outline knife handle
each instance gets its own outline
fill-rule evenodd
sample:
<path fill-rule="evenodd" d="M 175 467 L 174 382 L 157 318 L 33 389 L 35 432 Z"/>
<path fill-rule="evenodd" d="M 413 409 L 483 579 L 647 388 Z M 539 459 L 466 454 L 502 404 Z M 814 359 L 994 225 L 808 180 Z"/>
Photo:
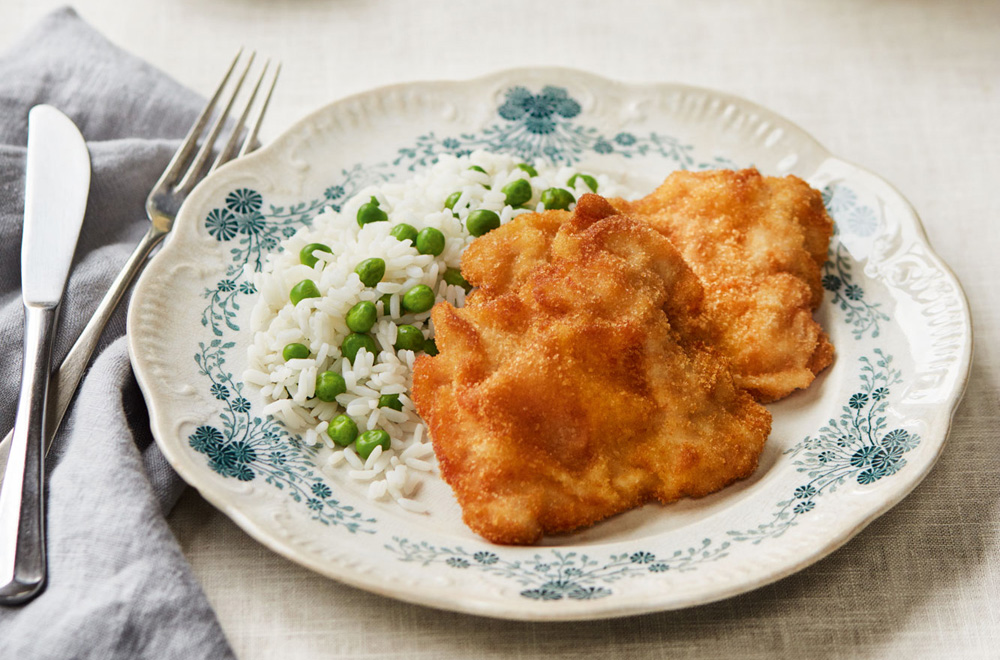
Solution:
<path fill-rule="evenodd" d="M 44 588 L 46 577 L 45 518 L 44 511 L 44 455 L 43 440 L 46 436 L 46 409 L 52 342 L 58 307 L 25 305 L 24 352 L 21 387 L 10 450 L 0 498 L 0 605 L 15 605 L 29 601 Z"/>
<path fill-rule="evenodd" d="M 49 403 L 47 415 L 47 432 L 44 445 L 46 454 L 50 449 L 56 433 L 71 403 L 105 327 L 132 283 L 148 262 L 151 252 L 165 237 L 166 233 L 151 226 L 148 232 L 136 247 L 114 280 L 90 319 L 54 374 L 51 390 L 52 399 Z M 0 443 L 0 487 L 2 489 L 4 469 L 13 435 L 10 430 Z"/>

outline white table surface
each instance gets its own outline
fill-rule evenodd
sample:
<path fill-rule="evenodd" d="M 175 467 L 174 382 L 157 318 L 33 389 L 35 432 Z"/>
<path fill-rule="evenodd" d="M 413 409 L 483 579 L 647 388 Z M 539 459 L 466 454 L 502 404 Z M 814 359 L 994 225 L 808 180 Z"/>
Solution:
<path fill-rule="evenodd" d="M 220 68 L 243 43 L 283 62 L 285 68 L 263 137 L 275 136 L 298 117 L 342 96 L 396 81 L 470 77 L 511 66 L 564 65 L 627 81 L 675 81 L 726 90 L 770 107 L 801 125 L 835 153 L 879 173 L 899 188 L 921 215 L 932 244 L 962 281 L 971 302 L 978 341 L 968 393 L 955 418 L 948 448 L 935 470 L 911 496 L 839 551 L 803 572 L 750 594 L 685 611 L 582 624 L 528 624 L 476 618 L 396 602 L 323 579 L 269 552 L 189 489 L 169 519 L 239 658 L 568 658 L 589 655 L 616 658 L 782 658 L 999 657 L 1000 653 L 1000 439 L 1000 341 L 1000 298 L 995 287 L 1000 221 L 1000 3 L 902 0 L 696 2 L 650 1 L 397 2 L 353 0 L 78 0 L 77 11 L 111 39 L 204 94 L 214 87 Z M 62 3 L 51 0 L 1 0 L 0 47 L 6 46 L 43 14 Z"/>

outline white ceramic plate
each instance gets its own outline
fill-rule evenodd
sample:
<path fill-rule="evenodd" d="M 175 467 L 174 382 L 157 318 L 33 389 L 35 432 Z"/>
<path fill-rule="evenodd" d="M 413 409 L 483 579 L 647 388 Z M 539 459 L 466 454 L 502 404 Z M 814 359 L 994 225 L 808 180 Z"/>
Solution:
<path fill-rule="evenodd" d="M 137 285 L 129 315 L 130 348 L 136 373 L 149 405 L 153 432 L 165 455 L 181 476 L 261 543 L 320 574 L 388 596 L 441 608 L 505 618 L 546 620 L 598 618 L 685 607 L 745 592 L 795 572 L 827 555 L 900 500 L 926 475 L 940 453 L 968 375 L 972 338 L 967 303 L 956 279 L 929 248 L 913 209 L 884 180 L 833 157 L 800 129 L 770 111 L 730 95 L 678 85 L 630 86 L 565 69 L 530 69 L 505 72 L 472 81 L 407 84 L 381 89 L 333 103 L 298 123 L 268 147 L 219 171 L 192 194 L 179 216 L 171 239 Z M 464 527 L 448 486 L 438 480 L 420 493 L 432 511 L 424 516 L 367 499 L 361 486 L 327 477 L 317 469 L 315 455 L 274 421 L 260 417 L 261 401 L 241 382 L 254 290 L 244 271 L 327 205 L 337 206 L 366 184 L 419 171 L 443 153 L 460 153 L 479 148 L 577 164 L 581 169 L 622 174 L 633 189 L 650 190 L 673 169 L 755 165 L 767 175 L 798 174 L 822 191 L 838 228 L 824 272 L 825 300 L 818 314 L 837 348 L 836 362 L 808 389 L 771 406 L 774 428 L 755 476 L 709 497 L 631 511 L 573 535 L 551 537 L 535 548 L 489 545 Z"/>

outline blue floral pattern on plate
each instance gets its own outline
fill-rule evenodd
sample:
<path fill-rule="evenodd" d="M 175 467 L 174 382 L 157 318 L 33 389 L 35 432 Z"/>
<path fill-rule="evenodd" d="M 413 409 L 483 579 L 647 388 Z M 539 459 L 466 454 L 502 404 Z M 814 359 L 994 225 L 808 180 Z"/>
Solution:
<path fill-rule="evenodd" d="M 415 145 L 399 149 L 394 165 L 405 165 L 409 171 L 416 171 L 434 163 L 441 154 L 467 155 L 478 149 L 514 155 L 528 161 L 539 159 L 552 163 L 573 164 L 590 155 L 616 155 L 626 158 L 658 156 L 673 164 L 675 169 L 700 169 L 735 167 L 734 163 L 723 157 L 701 160 L 696 157 L 694 146 L 674 137 L 654 132 L 644 133 L 619 132 L 612 135 L 602 133 L 599 129 L 574 120 L 580 115 L 581 106 L 563 87 L 547 86 L 535 95 L 523 86 L 506 90 L 504 102 L 496 109 L 500 120 L 475 134 L 467 133 L 439 138 L 434 132 L 419 136 Z"/>
<path fill-rule="evenodd" d="M 478 149 L 509 153 L 523 159 L 573 164 L 587 157 L 653 158 L 676 170 L 738 166 L 722 156 L 704 157 L 686 141 L 654 131 L 618 130 L 609 133 L 587 123 L 583 105 L 563 87 L 548 85 L 535 88 L 512 86 L 503 91 L 493 121 L 477 132 L 445 135 L 425 131 L 386 162 L 358 163 L 331 178 L 312 199 L 275 206 L 259 191 L 245 185 L 228 190 L 202 217 L 200 229 L 229 253 L 228 264 L 215 285 L 204 288 L 201 324 L 212 334 L 199 343 L 195 358 L 203 390 L 219 407 L 213 420 L 195 425 L 186 442 L 220 478 L 237 482 L 263 482 L 282 492 L 314 521 L 355 534 L 384 534 L 376 518 L 340 501 L 324 476 L 317 470 L 314 452 L 272 419 L 255 416 L 240 379 L 226 368 L 227 352 L 238 349 L 232 338 L 240 331 L 238 311 L 256 292 L 249 275 L 260 269 L 267 254 L 328 206 L 336 210 L 364 186 L 427 167 L 444 154 L 462 155 Z M 847 486 L 868 489 L 906 469 L 906 455 L 918 448 L 922 439 L 913 431 L 888 421 L 890 397 L 907 379 L 884 348 L 870 345 L 890 319 L 882 304 L 857 278 L 857 263 L 835 235 L 823 276 L 832 323 L 846 325 L 854 339 L 869 346 L 855 365 L 858 387 L 844 395 L 840 414 L 784 452 L 801 479 L 788 484 L 786 492 L 756 524 L 678 547 L 650 547 L 615 553 L 539 548 L 530 556 L 480 543 L 469 547 L 392 535 L 382 544 L 399 562 L 423 566 L 438 565 L 457 574 L 476 572 L 488 577 L 492 585 L 515 584 L 522 599 L 544 603 L 603 599 L 616 595 L 621 580 L 693 572 L 727 557 L 741 544 L 756 545 L 782 536 L 814 514 L 834 492 Z M 880 230 L 881 218 L 847 185 L 826 187 L 823 200 L 841 230 L 865 239 Z"/>
<path fill-rule="evenodd" d="M 693 571 L 699 564 L 724 557 L 731 543 L 724 542 L 715 546 L 709 538 L 699 544 L 661 557 L 650 551 L 638 551 L 610 555 L 605 559 L 573 551 L 554 550 L 523 560 L 511 560 L 502 557 L 502 553 L 482 550 L 468 551 L 459 546 L 451 547 L 439 547 L 425 542 L 415 543 L 403 538 L 393 537 L 392 544 L 387 544 L 385 548 L 398 555 L 400 561 L 424 564 L 440 563 L 458 570 L 473 569 L 500 579 L 511 580 L 524 587 L 519 593 L 522 597 L 542 601 L 556 601 L 565 598 L 576 600 L 589 600 L 612 595 L 613 590 L 606 586 L 622 579 L 675 571 Z"/>
<path fill-rule="evenodd" d="M 882 308 L 881 303 L 873 303 L 866 299 L 864 289 L 854 281 L 852 270 L 855 262 L 839 239 L 840 227 L 845 226 L 854 234 L 867 238 L 875 232 L 880 224 L 876 213 L 871 207 L 859 203 L 856 193 L 849 188 L 842 186 L 827 186 L 823 191 L 823 199 L 829 213 L 836 219 L 835 234 L 830 246 L 829 257 L 823 268 L 822 284 L 832 297 L 830 302 L 845 313 L 845 322 L 850 325 L 855 339 L 861 339 L 867 334 L 873 339 L 879 337 L 881 324 L 890 321 L 890 317 Z"/>
<path fill-rule="evenodd" d="M 208 458 L 208 467 L 222 476 L 249 482 L 259 477 L 272 486 L 286 492 L 291 499 L 306 506 L 315 520 L 325 525 L 341 526 L 351 532 L 362 531 L 372 533 L 374 520 L 333 498 L 333 493 L 315 469 L 314 450 L 302 444 L 299 438 L 290 434 L 272 418 L 263 419 L 251 415 L 251 403 L 242 395 L 244 385 L 225 368 L 227 352 L 235 347 L 235 343 L 213 339 L 208 344 L 199 343 L 200 350 L 194 357 L 200 372 L 210 382 L 209 393 L 224 406 L 219 415 L 221 428 L 207 424 L 200 425 L 188 438 L 189 446 Z"/>

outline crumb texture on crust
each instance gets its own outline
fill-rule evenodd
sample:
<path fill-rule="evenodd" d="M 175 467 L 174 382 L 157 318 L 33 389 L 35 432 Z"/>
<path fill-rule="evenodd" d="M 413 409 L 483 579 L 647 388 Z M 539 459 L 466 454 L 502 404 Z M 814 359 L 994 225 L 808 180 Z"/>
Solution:
<path fill-rule="evenodd" d="M 672 241 L 705 287 L 708 336 L 704 339 L 729 359 L 737 385 L 751 391 L 759 401 L 779 400 L 799 388 L 805 388 L 832 362 L 834 350 L 826 334 L 812 316 L 822 299 L 821 272 L 834 226 L 824 207 L 820 193 L 796 176 L 764 177 L 755 169 L 672 173 L 656 191 L 637 201 L 612 200 L 615 207 L 641 218 Z"/>
<path fill-rule="evenodd" d="M 440 302 L 432 313 L 440 355 L 420 357 L 415 364 L 413 392 L 418 410 L 429 425 L 443 477 L 455 491 L 467 526 L 493 542 L 522 544 L 535 542 L 544 534 L 574 530 L 648 501 L 670 502 L 681 497 L 706 495 L 754 472 L 770 428 L 770 414 L 735 384 L 727 363 L 695 338 L 706 301 L 701 283 L 672 243 L 644 222 L 622 215 L 600 196 L 583 195 L 574 213 L 554 212 L 522 216 L 471 244 L 463 260 L 463 274 L 479 289 L 461 310 Z"/>

